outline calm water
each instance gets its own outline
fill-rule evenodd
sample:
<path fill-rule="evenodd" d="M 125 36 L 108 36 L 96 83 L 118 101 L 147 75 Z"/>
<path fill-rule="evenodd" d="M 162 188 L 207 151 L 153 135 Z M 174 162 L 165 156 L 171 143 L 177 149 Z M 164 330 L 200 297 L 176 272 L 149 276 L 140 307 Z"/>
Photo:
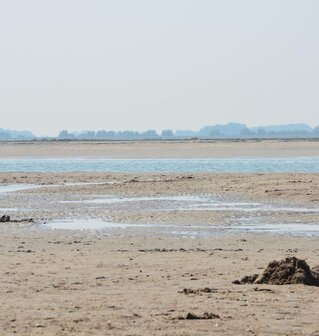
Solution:
<path fill-rule="evenodd" d="M 185 173 L 208 172 L 245 173 L 288 172 L 319 172 L 319 156 L 317 157 L 279 158 L 243 158 L 245 157 L 229 158 L 199 159 L 94 159 L 22 159 L 17 160 L 13 159 L 0 160 L 0 172 L 72 172 L 76 171 L 81 172 L 123 172 L 127 173 L 154 172 L 160 172 L 164 173 L 175 172 Z"/>

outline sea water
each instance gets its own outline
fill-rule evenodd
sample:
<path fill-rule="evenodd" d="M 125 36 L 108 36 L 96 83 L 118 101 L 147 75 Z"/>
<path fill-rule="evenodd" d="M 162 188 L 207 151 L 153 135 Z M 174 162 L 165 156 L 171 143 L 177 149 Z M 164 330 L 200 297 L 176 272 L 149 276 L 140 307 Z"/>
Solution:
<path fill-rule="evenodd" d="M 319 156 L 317 157 L 274 158 L 254 157 L 216 158 L 206 159 L 4 159 L 0 160 L 0 172 L 100 172 L 139 173 L 196 173 L 200 172 L 233 173 L 250 173 L 291 172 L 319 172 Z"/>

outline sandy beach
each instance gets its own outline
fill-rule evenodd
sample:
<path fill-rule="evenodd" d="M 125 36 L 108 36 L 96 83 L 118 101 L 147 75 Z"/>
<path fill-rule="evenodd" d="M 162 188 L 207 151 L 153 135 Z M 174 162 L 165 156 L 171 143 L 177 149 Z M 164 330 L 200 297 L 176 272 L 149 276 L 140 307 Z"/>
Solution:
<path fill-rule="evenodd" d="M 0 336 L 302 336 L 319 336 L 319 46 L 319 1 L 201 1 L 191 0 L 163 1 L 69 0 L 65 1 L 0 1 L 0 270 Z"/>
<path fill-rule="evenodd" d="M 44 142 L 40 141 L 28 142 L 0 142 L 0 158 L 91 158 L 143 159 L 152 158 L 201 158 L 245 156 L 252 157 L 294 157 L 319 156 L 319 142 L 317 138 L 316 140 L 205 140 L 183 141 L 72 141 L 50 141 Z"/>
<path fill-rule="evenodd" d="M 0 223 L 1 300 L 0 327 L 3 335 L 255 335 L 318 335 L 319 304 L 318 287 L 299 285 L 238 285 L 231 283 L 244 276 L 262 272 L 270 261 L 292 256 L 304 259 L 312 266 L 319 265 L 318 236 L 294 235 L 239 230 L 227 231 L 225 225 L 252 223 L 256 225 L 310 225 L 319 223 L 319 174 L 292 173 L 288 174 L 141 174 L 84 173 L 0 173 L 0 212 L 8 214 L 14 219 L 32 218 L 35 223 Z M 94 231 L 55 230 L 50 228 L 49 223 L 66 218 L 85 219 L 90 218 L 116 224 L 110 229 Z M 58 144 L 19 145 L 12 151 L 15 144 L 1 145 L 0 157 L 51 155 Z M 298 155 L 306 147 L 309 152 L 316 151 L 317 143 L 280 143 L 275 146 L 270 142 L 271 151 Z M 1 187 L 19 184 L 33 188 L 1 193 Z M 184 320 L 189 312 L 201 317 L 211 313 L 211 319 Z M 73 153 L 66 143 L 63 155 Z M 241 151 L 253 152 L 250 144 Z M 117 150 L 119 156 L 124 154 L 125 150 Z M 281 145 L 291 149 L 283 152 Z M 74 151 L 76 157 L 82 150 Z M 117 223 L 127 226 L 116 227 Z"/>

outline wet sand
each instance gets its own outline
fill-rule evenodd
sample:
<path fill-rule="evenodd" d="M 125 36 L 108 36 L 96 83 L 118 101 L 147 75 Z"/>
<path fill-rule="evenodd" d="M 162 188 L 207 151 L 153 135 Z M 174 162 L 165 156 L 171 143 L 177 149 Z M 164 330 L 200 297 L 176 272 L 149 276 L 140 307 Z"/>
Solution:
<path fill-rule="evenodd" d="M 0 208 L 20 208 L 9 214 L 15 218 L 33 217 L 36 223 L 0 223 L 0 258 L 2 273 L 0 289 L 1 304 L 0 325 L 3 334 L 58 335 L 250 335 L 318 335 L 319 301 L 318 288 L 299 285 L 280 286 L 258 285 L 235 285 L 231 282 L 247 275 L 261 272 L 271 260 L 294 256 L 304 259 L 312 266 L 319 264 L 318 237 L 243 233 L 203 237 L 172 234 L 158 230 L 138 229 L 107 231 L 85 231 L 51 230 L 37 224 L 53 219 L 72 217 L 94 216 L 122 223 L 155 223 L 160 226 L 169 223 L 182 227 L 186 224 L 204 224 L 217 225 L 230 218 L 242 216 L 238 211 L 165 211 L 161 209 L 151 211 L 142 205 L 136 208 L 131 203 L 104 205 L 85 204 L 80 201 L 102 197 L 111 197 L 212 196 L 217 195 L 226 201 L 260 202 L 293 207 L 319 208 L 319 174 L 106 174 L 98 173 L 42 174 L 0 173 L 0 186 L 13 183 L 38 184 L 40 188 L 0 194 Z M 272 222 L 319 223 L 318 213 L 291 213 L 286 211 L 278 213 L 261 212 L 253 215 L 253 220 L 263 219 Z M 210 320 L 179 320 L 190 312 L 202 316 L 205 312 L 219 315 Z M 183 289 L 192 289 L 195 293 L 185 294 Z M 80 203 L 59 203 L 76 200 Z"/>

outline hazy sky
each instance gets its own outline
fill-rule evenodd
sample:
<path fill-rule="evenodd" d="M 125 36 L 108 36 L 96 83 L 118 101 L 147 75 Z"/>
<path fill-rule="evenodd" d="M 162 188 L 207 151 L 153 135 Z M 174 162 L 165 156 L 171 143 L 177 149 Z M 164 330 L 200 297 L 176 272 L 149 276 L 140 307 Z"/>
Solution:
<path fill-rule="evenodd" d="M 71 130 L 94 129 L 124 129 L 141 130 L 151 128 L 159 130 L 164 128 L 197 129 L 204 125 L 234 121 L 243 122 L 249 125 L 304 122 L 314 125 L 319 125 L 319 0 L 98 0 L 0 0 L 0 127 L 32 130 L 38 135 L 48 134 L 53 135 L 63 128 Z"/>

